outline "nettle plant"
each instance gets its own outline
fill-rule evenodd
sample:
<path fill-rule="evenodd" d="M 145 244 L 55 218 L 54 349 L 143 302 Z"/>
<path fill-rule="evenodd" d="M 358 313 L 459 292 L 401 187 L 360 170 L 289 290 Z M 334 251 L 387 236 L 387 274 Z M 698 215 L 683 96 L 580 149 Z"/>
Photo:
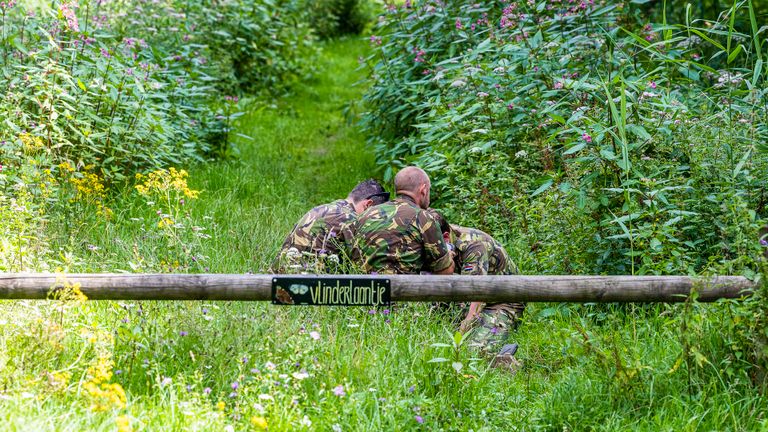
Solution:
<path fill-rule="evenodd" d="M 470 2 L 423 2 L 389 7 L 371 38 L 375 53 L 369 58 L 371 88 L 366 97 L 371 110 L 364 119 L 380 163 L 391 168 L 414 161 L 434 173 L 438 201 L 457 222 L 477 225 L 512 243 L 521 266 L 534 272 L 629 273 L 694 273 L 718 267 L 725 272 L 752 268 L 758 245 L 756 230 L 766 213 L 766 122 L 768 115 L 763 61 L 766 57 L 764 29 L 759 29 L 751 2 L 739 2 L 712 21 L 694 19 L 689 10 L 684 23 L 668 23 L 662 9 L 657 23 L 630 3 L 610 2 L 578 3 L 551 1 L 478 4 Z"/>

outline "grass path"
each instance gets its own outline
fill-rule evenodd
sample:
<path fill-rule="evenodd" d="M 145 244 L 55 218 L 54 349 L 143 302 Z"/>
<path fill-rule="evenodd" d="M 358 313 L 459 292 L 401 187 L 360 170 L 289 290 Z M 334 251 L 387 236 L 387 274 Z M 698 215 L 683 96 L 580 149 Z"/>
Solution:
<path fill-rule="evenodd" d="M 364 88 L 352 85 L 363 77 L 363 72 L 357 70 L 357 57 L 364 54 L 365 44 L 356 40 L 346 40 L 327 45 L 318 65 L 319 71 L 314 81 L 299 84 L 291 96 L 281 99 L 270 107 L 255 105 L 240 121 L 237 131 L 253 139 L 237 139 L 236 146 L 241 151 L 236 160 L 215 163 L 191 172 L 190 177 L 194 186 L 204 191 L 196 205 L 197 209 L 213 217 L 220 229 L 214 236 L 210 251 L 210 270 L 216 272 L 241 272 L 264 269 L 268 264 L 282 238 L 301 215 L 314 205 L 344 197 L 357 182 L 371 176 L 374 167 L 372 155 L 365 150 L 364 139 L 353 125 L 349 124 L 342 113 L 345 104 L 360 99 Z"/>

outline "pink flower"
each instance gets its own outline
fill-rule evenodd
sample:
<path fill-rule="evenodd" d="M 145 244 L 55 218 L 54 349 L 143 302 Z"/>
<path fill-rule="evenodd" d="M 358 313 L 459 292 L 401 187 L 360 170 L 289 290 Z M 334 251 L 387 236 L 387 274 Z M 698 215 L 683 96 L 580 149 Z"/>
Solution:
<path fill-rule="evenodd" d="M 319 332 L 315 331 L 313 331 L 309 333 L 312 338 L 312 339 L 317 340 L 321 339 L 320 338 L 320 336 Z"/>
<path fill-rule="evenodd" d="M 336 396 L 341 397 L 345 396 L 346 394 L 345 390 L 343 386 L 344 385 L 339 385 L 333 389 L 333 392 Z"/>
<path fill-rule="evenodd" d="M 79 25 L 78 20 L 75 14 L 74 9 L 78 7 L 77 2 L 69 2 L 63 3 L 60 7 L 60 11 L 63 17 L 66 19 L 68 27 L 71 31 L 79 32 Z"/>
<path fill-rule="evenodd" d="M 554 88 L 557 89 L 562 89 L 563 87 L 563 83 L 561 81 L 557 81 L 554 85 Z"/>
<path fill-rule="evenodd" d="M 457 18 L 455 22 L 455 28 L 459 30 L 463 28 L 460 18 Z"/>
<path fill-rule="evenodd" d="M 586 143 L 590 143 L 592 142 L 592 138 L 589 134 L 585 133 L 582 134 L 582 138 Z"/>
<path fill-rule="evenodd" d="M 652 80 L 649 84 L 649 86 L 651 89 L 655 89 L 657 88 L 657 84 L 653 81 Z"/>

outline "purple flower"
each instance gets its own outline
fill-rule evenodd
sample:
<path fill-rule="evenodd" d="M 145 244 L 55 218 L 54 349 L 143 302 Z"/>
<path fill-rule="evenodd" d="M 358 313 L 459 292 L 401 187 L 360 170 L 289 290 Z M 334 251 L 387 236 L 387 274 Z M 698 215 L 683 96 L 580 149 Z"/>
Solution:
<path fill-rule="evenodd" d="M 230 398 L 234 398 L 237 397 L 237 392 L 231 392 L 229 395 Z"/>
<path fill-rule="evenodd" d="M 371 315 L 375 315 L 376 314 L 376 310 L 374 309 L 370 309 L 368 313 Z"/>
<path fill-rule="evenodd" d="M 203 315 L 208 314 L 208 309 L 206 308 L 202 308 L 202 313 L 205 314 Z"/>
<path fill-rule="evenodd" d="M 388 315 L 390 314 L 390 310 L 389 309 L 385 309 L 382 311 L 382 315 Z"/>
<path fill-rule="evenodd" d="M 187 392 L 191 392 L 192 391 L 192 387 L 191 385 L 187 385 L 186 388 Z"/>
<path fill-rule="evenodd" d="M 179 335 L 183 337 L 183 336 L 187 336 L 188 334 L 189 333 L 185 331 L 181 331 L 180 330 Z"/>
<path fill-rule="evenodd" d="M 100 51 L 103 57 L 104 56 L 106 58 L 110 58 L 110 54 L 108 50 L 102 47 Z"/>
<path fill-rule="evenodd" d="M 345 390 L 343 386 L 344 385 L 339 385 L 333 389 L 333 392 L 336 396 L 341 397 L 345 396 L 346 394 Z"/>
<path fill-rule="evenodd" d="M 589 134 L 585 133 L 582 134 L 582 138 L 586 143 L 590 143 L 592 142 L 592 138 Z"/>
<path fill-rule="evenodd" d="M 248 363 L 248 359 L 249 360 L 247 356 L 244 356 L 241 361 L 242 361 L 243 365 L 244 364 Z"/>
<path fill-rule="evenodd" d="M 761 239 L 760 242 L 761 245 L 765 247 L 768 247 L 768 240 L 764 239 Z"/>
<path fill-rule="evenodd" d="M 409 387 L 408 391 L 409 393 L 413 393 L 415 390 L 415 385 L 414 387 L 413 385 Z"/>
<path fill-rule="evenodd" d="M 420 415 L 416 415 L 415 418 L 416 422 L 420 424 L 422 424 L 424 423 L 424 419 Z"/>
<path fill-rule="evenodd" d="M 237 390 L 239 387 L 239 383 L 236 381 L 231 384 L 231 386 L 233 390 Z"/>
<path fill-rule="evenodd" d="M 253 368 L 249 371 L 253 374 L 259 374 L 260 372 L 260 370 L 256 368 Z"/>
<path fill-rule="evenodd" d="M 210 387 L 206 387 L 203 391 L 203 392 L 205 395 L 209 395 L 211 392 L 212 391 Z"/>

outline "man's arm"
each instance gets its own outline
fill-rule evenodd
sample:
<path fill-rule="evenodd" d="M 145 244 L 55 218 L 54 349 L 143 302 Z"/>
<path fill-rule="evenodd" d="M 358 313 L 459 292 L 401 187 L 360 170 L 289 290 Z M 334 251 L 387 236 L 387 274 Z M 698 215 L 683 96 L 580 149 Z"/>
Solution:
<path fill-rule="evenodd" d="M 442 233 L 438 224 L 426 211 L 422 211 L 417 217 L 418 226 L 421 233 L 422 244 L 425 260 L 422 266 L 434 274 L 442 275 L 452 274 L 454 271 L 453 257 L 443 237 Z"/>

